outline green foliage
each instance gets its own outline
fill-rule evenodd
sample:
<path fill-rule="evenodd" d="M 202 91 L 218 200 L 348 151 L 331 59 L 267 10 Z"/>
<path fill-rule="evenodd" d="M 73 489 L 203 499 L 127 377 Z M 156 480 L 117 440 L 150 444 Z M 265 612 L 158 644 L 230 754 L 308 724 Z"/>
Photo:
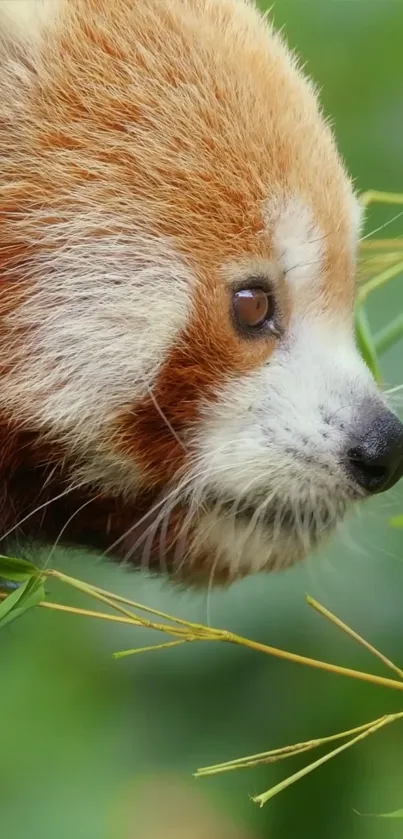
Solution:
<path fill-rule="evenodd" d="M 359 306 L 356 311 L 356 333 L 357 345 L 364 360 L 378 382 L 381 378 L 380 365 L 376 348 L 369 324 L 367 316 L 363 307 Z"/>
<path fill-rule="evenodd" d="M 30 578 L 23 583 L 0 603 L 0 630 L 3 629 L 14 620 L 22 615 L 29 609 L 37 605 L 45 599 L 45 593 L 42 581 L 40 576 L 37 575 Z"/>
<path fill-rule="evenodd" d="M 28 581 L 30 577 L 35 577 L 40 573 L 39 569 L 31 562 L 19 558 L 2 556 L 0 554 L 0 578 L 1 578 L 15 582 L 23 582 Z"/>
<path fill-rule="evenodd" d="M 375 818 L 380 818 L 399 819 L 403 819 L 403 809 L 389 813 L 381 814 L 362 814 L 357 812 L 358 815 L 364 815 L 368 817 Z"/>

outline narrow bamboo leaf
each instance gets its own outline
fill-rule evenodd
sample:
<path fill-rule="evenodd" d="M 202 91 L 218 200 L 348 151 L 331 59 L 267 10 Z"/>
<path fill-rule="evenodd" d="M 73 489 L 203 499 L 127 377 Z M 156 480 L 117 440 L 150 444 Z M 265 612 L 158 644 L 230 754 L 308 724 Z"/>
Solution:
<path fill-rule="evenodd" d="M 40 570 L 32 563 L 22 559 L 0 555 L 0 578 L 2 578 L 16 582 L 23 582 L 27 580 L 31 577 L 40 574 Z"/>
<path fill-rule="evenodd" d="M 373 818 L 390 818 L 403 819 L 403 809 L 400 809 L 400 810 L 389 813 L 381 814 L 366 814 L 360 813 L 356 810 L 357 815 Z"/>
<path fill-rule="evenodd" d="M 32 576 L 16 590 L 0 603 L 0 629 L 2 629 L 29 609 L 39 604 L 45 597 L 45 592 L 42 580 L 39 576 Z"/>
<path fill-rule="evenodd" d="M 0 624 L 2 624 L 5 619 L 13 609 L 16 609 L 19 603 L 23 598 L 27 588 L 29 580 L 11 594 L 4 600 L 0 604 Z"/>
<path fill-rule="evenodd" d="M 380 381 L 381 377 L 381 373 L 376 349 L 366 315 L 362 307 L 358 307 L 356 311 L 356 320 L 355 324 L 356 332 L 356 338 L 359 350 L 364 360 L 377 380 Z"/>
<path fill-rule="evenodd" d="M 403 528 L 403 515 L 401 515 L 391 519 L 390 522 L 391 526 L 397 528 Z"/>
<path fill-rule="evenodd" d="M 194 640 L 191 638 L 185 638 L 177 641 L 165 642 L 160 644 L 137 648 L 120 651 L 113 653 L 113 657 L 117 659 L 141 653 L 153 651 L 157 651 L 162 649 L 169 648 L 187 643 L 189 641 Z"/>
<path fill-rule="evenodd" d="M 396 715 L 387 715 L 377 721 L 370 727 L 345 743 L 308 765 L 274 786 L 265 792 L 252 798 L 253 802 L 257 803 L 262 807 L 269 800 L 282 791 L 339 754 L 375 732 L 376 731 L 396 719 Z"/>

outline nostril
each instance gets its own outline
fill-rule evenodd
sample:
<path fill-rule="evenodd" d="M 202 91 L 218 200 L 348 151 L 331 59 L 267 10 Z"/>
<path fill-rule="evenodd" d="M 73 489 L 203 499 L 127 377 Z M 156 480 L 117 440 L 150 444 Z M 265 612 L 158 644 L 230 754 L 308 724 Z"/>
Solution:
<path fill-rule="evenodd" d="M 389 474 L 388 465 L 382 462 L 378 462 L 366 454 L 365 450 L 357 447 L 349 450 L 347 454 L 348 462 L 356 480 L 362 488 L 371 491 L 373 485 L 375 487 L 372 491 L 376 491 L 375 486 L 383 484 L 388 480 Z"/>

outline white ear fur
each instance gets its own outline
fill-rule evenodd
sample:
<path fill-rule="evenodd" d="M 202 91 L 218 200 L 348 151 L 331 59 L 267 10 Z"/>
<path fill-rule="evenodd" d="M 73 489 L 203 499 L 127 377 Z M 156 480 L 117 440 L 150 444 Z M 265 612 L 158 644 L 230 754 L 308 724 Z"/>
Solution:
<path fill-rule="evenodd" d="M 365 224 L 366 218 L 366 209 L 359 200 L 358 196 L 354 193 L 353 204 L 353 217 L 355 224 L 355 230 L 357 235 L 358 241 L 361 235 Z"/>

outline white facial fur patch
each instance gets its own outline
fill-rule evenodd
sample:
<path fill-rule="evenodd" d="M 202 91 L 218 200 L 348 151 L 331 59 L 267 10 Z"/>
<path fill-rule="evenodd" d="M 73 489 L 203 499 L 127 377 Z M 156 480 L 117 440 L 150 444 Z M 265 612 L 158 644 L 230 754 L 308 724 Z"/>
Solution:
<path fill-rule="evenodd" d="M 119 236 L 93 236 L 97 221 L 86 216 L 62 227 L 52 227 L 43 235 L 41 252 L 29 269 L 32 288 L 29 298 L 7 320 L 7 327 L 29 329 L 23 345 L 23 356 L 16 370 L 3 385 L 0 402 L 23 420 L 32 420 L 36 426 L 67 439 L 78 454 L 92 449 L 93 472 L 104 478 L 115 474 L 121 488 L 123 463 L 106 462 L 102 444 L 104 431 L 119 412 L 130 407 L 149 392 L 170 347 L 187 322 L 194 280 L 167 242 L 147 235 L 126 232 Z M 106 222 L 103 217 L 100 222 L 105 230 Z"/>
<path fill-rule="evenodd" d="M 214 544 L 218 562 L 225 562 L 233 573 L 242 568 L 252 571 L 284 565 L 309 552 L 309 538 L 301 523 L 300 532 L 288 537 L 281 533 L 281 516 L 284 509 L 295 509 L 298 530 L 298 507 L 306 502 L 317 512 L 320 527 L 320 515 L 330 516 L 333 527 L 344 514 L 351 486 L 340 461 L 350 442 L 349 435 L 355 424 L 358 429 L 365 402 L 380 399 L 374 381 L 355 348 L 352 336 L 345 324 L 306 317 L 294 323 L 284 344 L 275 352 L 267 366 L 223 388 L 216 405 L 206 407 L 202 429 L 197 440 L 199 470 L 195 474 L 195 496 L 211 495 L 218 499 L 217 506 L 203 516 L 198 526 L 196 541 L 211 550 Z M 251 504 L 258 510 L 252 521 L 235 520 L 235 513 Z M 270 536 L 261 525 L 263 517 L 274 505 L 276 512 Z M 232 503 L 232 509 L 222 509 L 219 499 Z"/>
<path fill-rule="evenodd" d="M 296 289 L 309 283 L 313 285 L 322 278 L 324 250 L 324 236 L 316 222 L 310 208 L 300 199 L 296 197 L 289 200 L 282 208 L 274 224 L 273 235 L 273 240 L 276 258 L 290 285 Z"/>

